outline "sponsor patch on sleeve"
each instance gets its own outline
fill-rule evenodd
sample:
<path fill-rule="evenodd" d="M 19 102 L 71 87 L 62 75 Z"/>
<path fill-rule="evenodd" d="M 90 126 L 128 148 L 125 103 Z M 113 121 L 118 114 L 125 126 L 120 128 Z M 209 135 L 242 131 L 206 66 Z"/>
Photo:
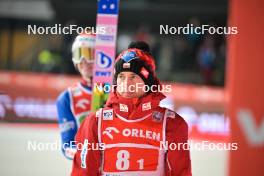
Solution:
<path fill-rule="evenodd" d="M 173 120 L 176 116 L 175 112 L 171 110 L 167 110 L 166 115 L 166 116 L 172 118 Z"/>

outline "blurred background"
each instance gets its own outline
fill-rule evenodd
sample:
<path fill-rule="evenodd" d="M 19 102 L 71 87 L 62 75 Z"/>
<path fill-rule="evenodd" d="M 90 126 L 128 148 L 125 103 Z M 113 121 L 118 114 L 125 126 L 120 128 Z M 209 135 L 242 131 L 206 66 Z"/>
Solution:
<path fill-rule="evenodd" d="M 163 1 L 159 0 L 137 0 L 131 1 L 127 0 L 123 0 L 120 4 L 120 11 L 118 32 L 117 51 L 118 52 L 127 47 L 130 41 L 137 40 L 143 40 L 148 42 L 151 46 L 154 57 L 158 66 L 157 70 L 161 79 L 171 81 L 177 82 L 224 86 L 225 50 L 226 43 L 224 35 L 200 35 L 196 34 L 182 35 L 160 35 L 159 31 L 160 25 L 179 26 L 184 26 L 187 24 L 194 24 L 194 26 L 199 26 L 203 24 L 207 24 L 213 26 L 226 26 L 227 22 L 227 0 L 202 0 L 198 1 L 190 0 L 186 1 L 180 0 L 167 0 Z M 1 65 L 1 69 L 7 70 L 43 72 L 69 74 L 76 74 L 75 70 L 71 61 L 71 45 L 76 35 L 27 35 L 27 25 L 50 26 L 61 24 L 66 27 L 71 24 L 75 24 L 79 26 L 95 26 L 96 18 L 96 9 L 97 5 L 95 0 L 78 0 L 74 1 L 66 0 L 49 1 L 11 0 L 6 1 L 1 1 L 0 11 L 1 27 L 0 35 L 1 53 L 0 57 Z"/>
<path fill-rule="evenodd" d="M 0 0 L 0 137 L 1 151 L 0 174 L 5 176 L 14 175 L 69 175 L 71 167 L 71 162 L 65 159 L 60 151 L 31 152 L 27 150 L 28 141 L 51 142 L 60 141 L 59 132 L 56 122 L 57 116 L 55 101 L 60 92 L 80 79 L 79 75 L 72 64 L 71 45 L 76 35 L 39 35 L 27 34 L 27 25 L 52 26 L 59 24 L 66 26 L 73 24 L 80 26 L 95 26 L 97 4 L 96 0 L 39 0 L 35 1 L 29 0 Z M 227 53 L 227 41 L 225 35 L 192 34 L 184 35 L 160 35 L 160 25 L 179 26 L 185 26 L 191 24 L 198 26 L 207 24 L 213 26 L 228 26 L 228 0 L 121 0 L 120 7 L 117 44 L 117 53 L 126 48 L 131 41 L 143 40 L 149 43 L 157 65 L 158 77 L 164 82 L 172 85 L 173 91 L 167 95 L 168 99 L 164 104 L 175 110 L 187 120 L 190 130 L 190 139 L 194 141 L 207 140 L 213 142 L 227 142 L 230 135 L 230 119 L 224 114 L 226 109 L 225 98 L 225 89 Z M 226 151 L 191 151 L 193 176 L 222 176 L 227 175 L 228 169 L 227 165 L 228 159 Z"/>

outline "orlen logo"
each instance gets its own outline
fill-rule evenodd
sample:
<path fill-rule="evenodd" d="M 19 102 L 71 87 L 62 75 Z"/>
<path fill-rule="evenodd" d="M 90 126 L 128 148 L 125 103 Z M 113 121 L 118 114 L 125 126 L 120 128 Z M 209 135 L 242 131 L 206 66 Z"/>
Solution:
<path fill-rule="evenodd" d="M 112 131 L 116 133 L 119 133 L 119 130 L 117 128 L 113 127 L 108 127 L 103 131 L 103 135 L 107 135 L 109 138 L 113 140 L 113 135 L 111 133 Z"/>
<path fill-rule="evenodd" d="M 97 55 L 96 59 L 96 63 L 99 68 L 105 68 L 103 69 L 108 68 L 112 65 L 112 61 L 111 58 L 102 52 L 97 52 L 96 57 Z"/>

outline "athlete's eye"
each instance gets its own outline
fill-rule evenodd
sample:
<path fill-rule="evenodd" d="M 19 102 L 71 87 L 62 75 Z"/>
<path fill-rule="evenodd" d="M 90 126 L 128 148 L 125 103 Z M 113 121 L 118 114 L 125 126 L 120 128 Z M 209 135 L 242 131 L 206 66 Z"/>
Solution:
<path fill-rule="evenodd" d="M 131 80 L 135 80 L 136 79 L 136 75 L 132 75 L 130 78 Z"/>
<path fill-rule="evenodd" d="M 122 79 L 124 79 L 124 75 L 120 74 L 118 75 L 118 79 L 124 80 Z"/>
<path fill-rule="evenodd" d="M 131 74 L 130 77 L 131 80 L 133 80 L 137 78 L 137 75 L 135 74 Z"/>

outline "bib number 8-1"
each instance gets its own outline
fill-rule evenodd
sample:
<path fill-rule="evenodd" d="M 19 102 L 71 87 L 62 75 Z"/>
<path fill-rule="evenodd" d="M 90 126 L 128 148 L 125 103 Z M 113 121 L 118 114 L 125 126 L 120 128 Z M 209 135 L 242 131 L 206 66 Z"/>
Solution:
<path fill-rule="evenodd" d="M 130 153 L 126 150 L 121 150 L 117 152 L 117 156 L 116 167 L 118 170 L 123 170 L 121 171 L 127 170 L 129 169 L 130 163 L 129 159 L 130 157 Z M 139 168 L 140 170 L 144 169 L 144 159 L 141 159 L 137 161 L 139 164 Z"/>
<path fill-rule="evenodd" d="M 117 155 L 116 168 L 119 170 L 128 170 L 129 166 L 129 160 L 128 160 L 130 156 L 129 152 L 126 150 L 122 150 L 118 151 Z"/>

